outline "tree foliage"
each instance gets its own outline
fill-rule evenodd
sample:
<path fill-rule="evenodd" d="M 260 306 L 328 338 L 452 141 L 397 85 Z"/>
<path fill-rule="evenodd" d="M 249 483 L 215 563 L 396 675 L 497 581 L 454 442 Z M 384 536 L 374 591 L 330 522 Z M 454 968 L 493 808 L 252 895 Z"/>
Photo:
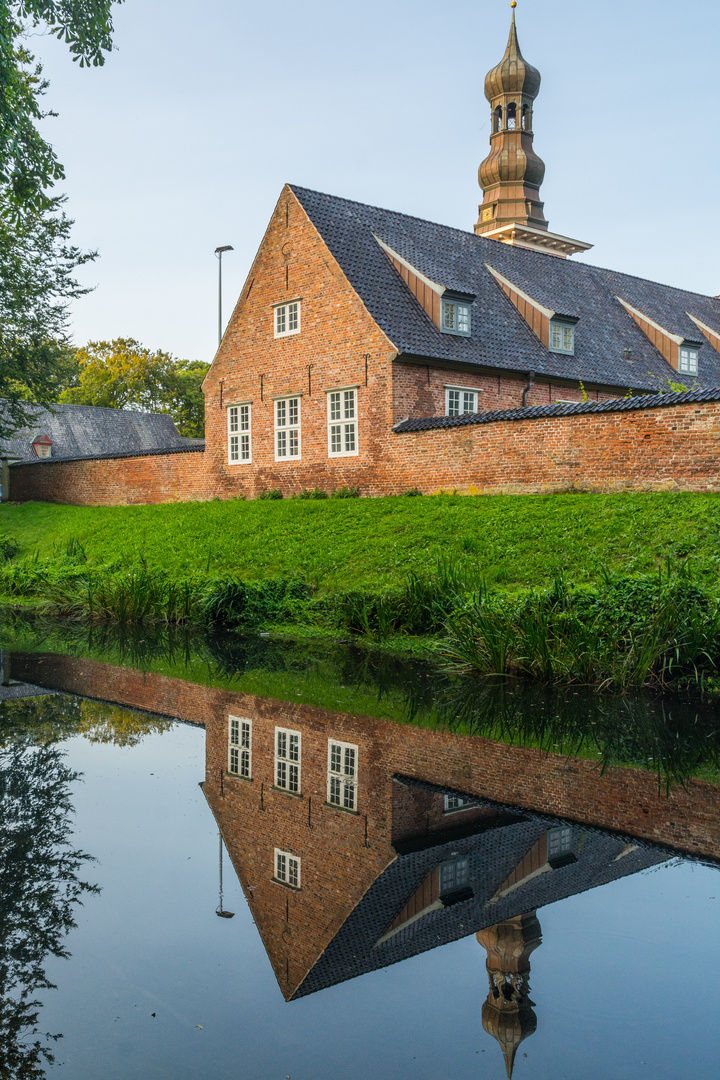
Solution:
<path fill-rule="evenodd" d="M 79 373 L 76 384 L 62 393 L 61 400 L 68 403 L 169 413 L 183 436 L 202 436 L 204 429 L 204 401 L 201 385 L 209 367 L 205 362 L 181 360 L 162 350 L 153 351 L 142 346 L 133 338 L 120 338 L 112 341 L 96 341 L 77 351 Z"/>

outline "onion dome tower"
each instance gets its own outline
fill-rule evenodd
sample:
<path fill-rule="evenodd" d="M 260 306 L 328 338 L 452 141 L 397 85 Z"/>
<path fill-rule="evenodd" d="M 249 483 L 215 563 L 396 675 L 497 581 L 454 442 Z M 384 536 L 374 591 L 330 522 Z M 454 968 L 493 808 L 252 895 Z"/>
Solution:
<path fill-rule="evenodd" d="M 474 232 L 508 243 L 547 251 L 564 257 L 592 246 L 549 232 L 539 191 L 545 172 L 545 165 L 533 148 L 533 113 L 541 82 L 540 72 L 525 60 L 519 46 L 515 16 L 516 0 L 512 0 L 512 20 L 507 47 L 502 61 L 488 73 L 485 82 L 485 95 L 491 106 L 491 120 L 490 153 L 479 167 L 479 182 L 484 194 Z"/>
<path fill-rule="evenodd" d="M 527 915 L 516 917 L 478 932 L 475 939 L 487 950 L 487 970 L 490 984 L 488 996 L 483 1005 L 482 1020 L 484 1029 L 498 1041 L 504 1056 L 508 1080 L 512 1080 L 515 1058 L 519 1044 L 536 1031 L 537 1021 L 529 995 L 530 953 L 542 943 L 540 924 L 534 912 Z"/>

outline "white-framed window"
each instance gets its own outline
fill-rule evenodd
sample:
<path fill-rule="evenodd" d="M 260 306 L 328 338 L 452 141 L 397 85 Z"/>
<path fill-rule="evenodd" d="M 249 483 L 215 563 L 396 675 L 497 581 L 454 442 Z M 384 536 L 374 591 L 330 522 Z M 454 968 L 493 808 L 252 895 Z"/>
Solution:
<path fill-rule="evenodd" d="M 328 450 L 329 456 L 347 456 L 358 455 L 357 405 L 357 392 L 355 388 L 346 388 L 327 392 L 328 408 Z"/>
<path fill-rule="evenodd" d="M 296 889 L 300 889 L 301 885 L 301 863 L 300 858 L 282 850 L 275 848 L 274 853 L 274 874 L 275 880 Z"/>
<path fill-rule="evenodd" d="M 301 431 L 300 396 L 275 400 L 275 460 L 284 460 L 290 458 L 299 458 L 301 451 Z"/>
<path fill-rule="evenodd" d="M 547 834 L 547 853 L 548 863 L 572 853 L 573 847 L 573 835 L 571 826 L 562 826 L 549 830 Z"/>
<path fill-rule="evenodd" d="M 300 794 L 301 788 L 301 732 L 275 727 L 275 786 L 280 789 L 295 794 Z"/>
<path fill-rule="evenodd" d="M 228 459 L 230 463 L 251 463 L 251 405 L 247 403 L 238 405 L 232 405 L 227 408 L 228 446 Z"/>
<path fill-rule="evenodd" d="M 698 371 L 698 349 L 684 346 L 679 348 L 679 372 L 688 374 L 697 375 Z"/>
<path fill-rule="evenodd" d="M 444 813 L 451 813 L 472 808 L 478 805 L 474 800 L 455 794 L 444 794 Z"/>
<path fill-rule="evenodd" d="M 250 719 L 243 718 L 230 715 L 228 726 L 228 773 L 248 779 L 252 779 L 252 723 Z"/>
<path fill-rule="evenodd" d="M 574 349 L 575 329 L 573 325 L 566 323 L 551 320 L 549 328 L 549 350 L 553 352 L 567 354 L 574 354 Z"/>
<path fill-rule="evenodd" d="M 468 414 L 473 414 L 477 412 L 478 392 L 472 389 L 467 389 L 459 387 L 446 387 L 446 415 L 450 417 Z"/>
<path fill-rule="evenodd" d="M 439 865 L 439 890 L 441 898 L 465 888 L 469 885 L 469 859 L 464 857 L 445 861 Z"/>
<path fill-rule="evenodd" d="M 453 299 L 443 297 L 441 305 L 441 328 L 443 332 L 465 336 L 471 336 L 471 315 L 469 303 Z"/>
<path fill-rule="evenodd" d="M 277 338 L 299 333 L 300 331 L 300 301 L 296 300 L 275 306 L 274 311 L 274 336 Z"/>
<path fill-rule="evenodd" d="M 358 746 L 330 739 L 328 743 L 328 761 L 327 800 L 330 805 L 353 811 L 357 811 L 357 790 Z"/>

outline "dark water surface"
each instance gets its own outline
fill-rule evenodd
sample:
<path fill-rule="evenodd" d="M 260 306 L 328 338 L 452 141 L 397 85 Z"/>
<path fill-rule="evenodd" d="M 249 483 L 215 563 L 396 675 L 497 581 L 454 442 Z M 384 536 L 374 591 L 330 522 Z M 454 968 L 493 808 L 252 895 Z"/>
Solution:
<path fill-rule="evenodd" d="M 71 641 L 65 653 L 41 634 L 5 653 L 0 702 L 0 991 L 0 1076 L 11 1078 L 45 1074 L 79 1080 L 231 1080 L 396 1080 L 502 1080 L 512 1067 L 518 1080 L 717 1077 L 720 994 L 720 791 L 715 787 L 714 716 L 688 705 L 591 699 L 461 686 L 419 665 L 397 665 L 341 648 L 331 653 L 261 643 L 163 643 Z M 248 778 L 235 752 L 233 720 L 249 725 Z M 64 1036 L 49 1045 L 56 1061 L 42 1063 L 32 1030 Z M 224 837 L 222 909 L 235 917 L 219 918 L 218 828 Z M 73 907 L 70 927 L 65 899 L 74 897 L 80 882 L 98 886 Z M 94 858 L 57 861 L 51 855 L 71 848 Z M 22 1006 L 22 987 L 35 988 L 40 1007 Z M 276 878 L 291 875 L 290 860 L 297 860 L 298 889 Z M 41 987 L 41 970 L 56 989 Z"/>

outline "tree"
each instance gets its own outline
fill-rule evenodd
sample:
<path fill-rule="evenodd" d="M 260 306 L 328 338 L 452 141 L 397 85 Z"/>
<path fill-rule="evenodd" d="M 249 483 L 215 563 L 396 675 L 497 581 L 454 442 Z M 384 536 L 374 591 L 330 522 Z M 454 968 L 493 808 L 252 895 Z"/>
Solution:
<path fill-rule="evenodd" d="M 112 341 L 91 342 L 76 353 L 79 369 L 78 381 L 60 395 L 60 400 L 69 403 L 169 413 L 183 436 L 202 436 L 204 429 L 204 402 L 201 385 L 209 367 L 208 363 L 177 359 L 163 350 L 150 351 L 133 339 L 118 338 Z"/>

